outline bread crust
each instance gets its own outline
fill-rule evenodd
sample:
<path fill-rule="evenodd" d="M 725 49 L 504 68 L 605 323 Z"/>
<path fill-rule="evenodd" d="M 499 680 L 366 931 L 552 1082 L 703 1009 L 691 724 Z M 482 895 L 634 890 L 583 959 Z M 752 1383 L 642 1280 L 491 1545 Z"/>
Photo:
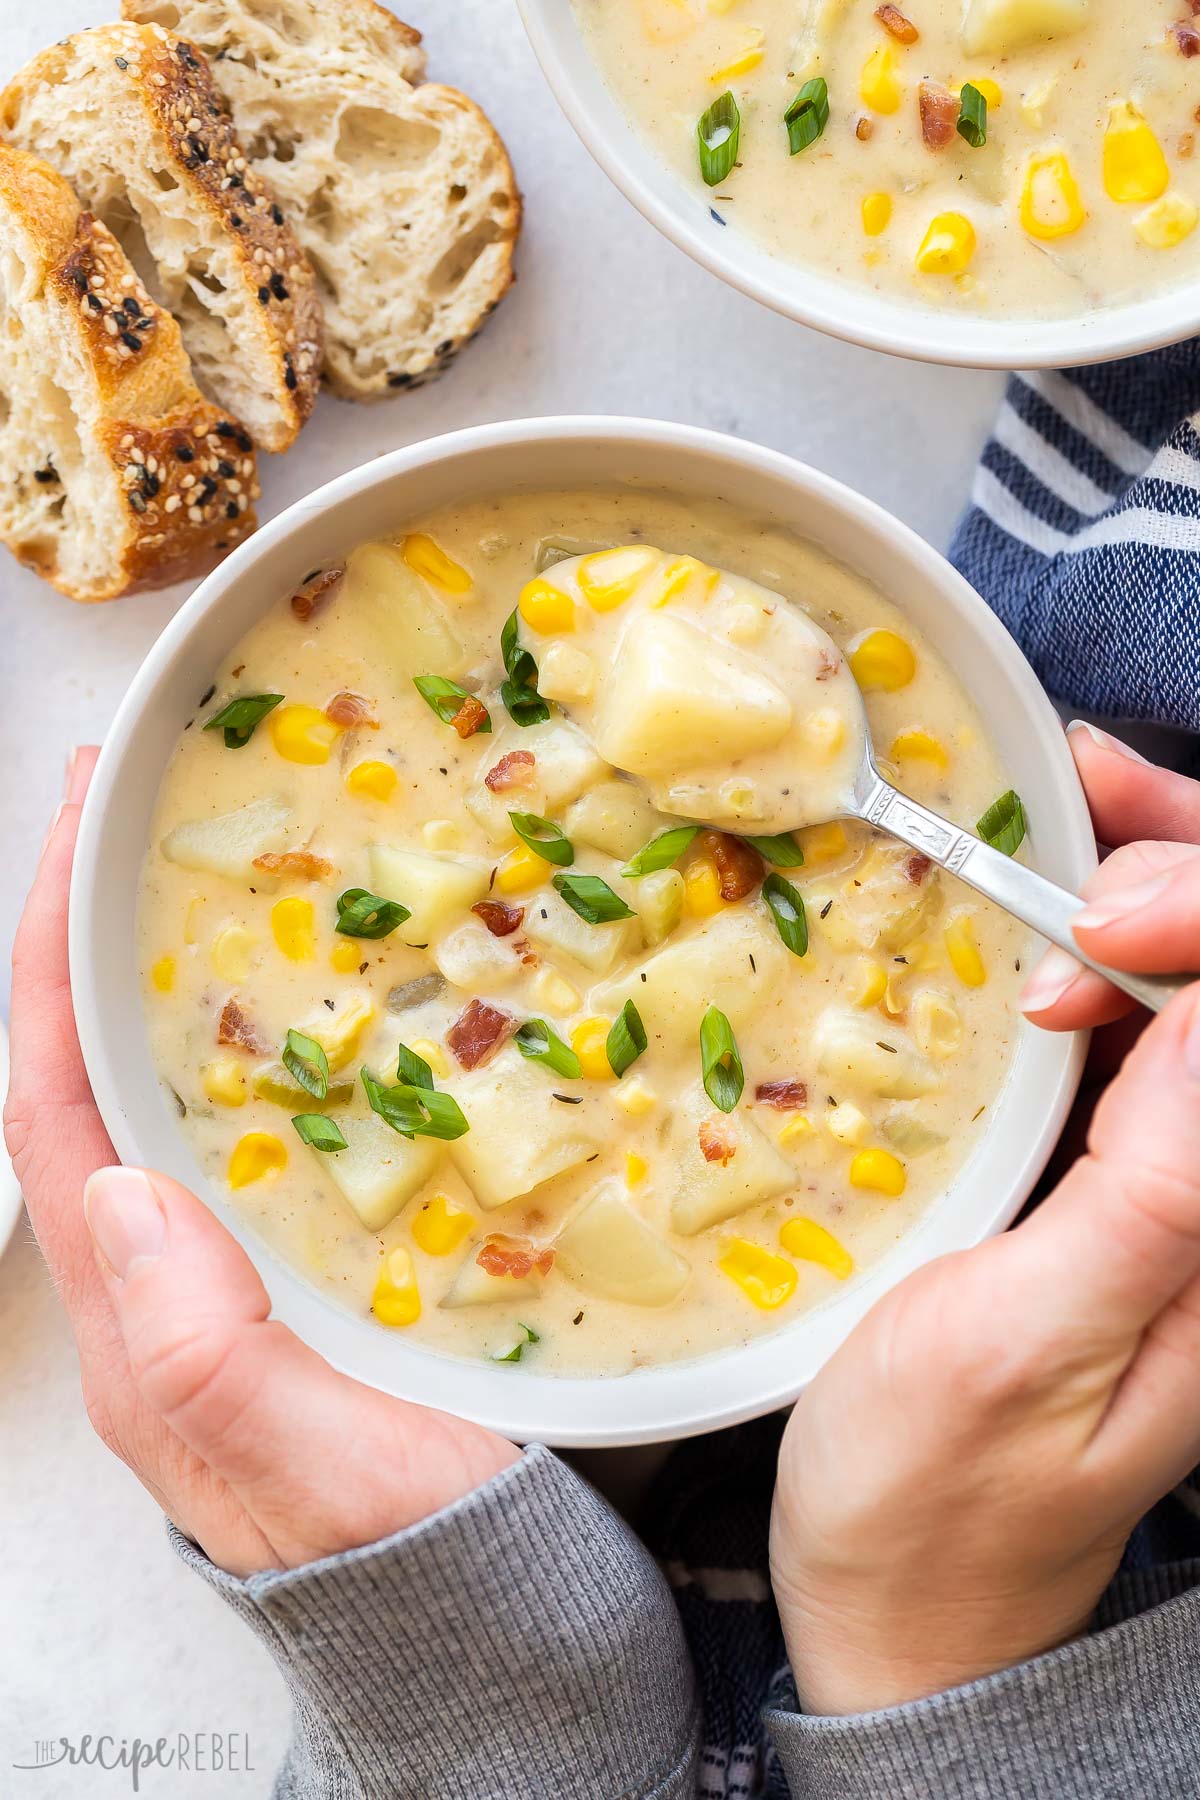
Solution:
<path fill-rule="evenodd" d="M 187 191 L 190 203 L 206 216 L 229 246 L 236 267 L 262 318 L 254 350 L 256 368 L 269 386 L 278 418 L 277 429 L 259 431 L 264 447 L 282 451 L 292 443 L 316 402 L 323 351 L 323 319 L 313 272 L 276 199 L 248 159 L 204 57 L 190 43 L 174 38 L 159 26 L 118 23 L 83 31 L 34 57 L 0 95 L 0 127 L 20 145 L 26 103 L 42 89 L 54 90 L 83 79 L 95 86 L 94 105 L 104 104 L 98 77 L 121 82 L 164 144 L 168 166 L 165 173 Z"/>
<path fill-rule="evenodd" d="M 255 529 L 258 487 L 253 446 L 244 429 L 199 395 L 175 320 L 154 303 L 109 229 L 80 207 L 71 186 L 39 159 L 0 143 L 0 232 L 19 252 L 25 286 L 7 304 L 51 365 L 45 371 L 67 392 L 86 442 L 82 446 L 92 477 L 99 473 L 113 514 L 108 566 L 91 570 L 86 583 L 68 578 L 50 541 L 23 542 L 19 534 L 1 534 L 13 554 L 73 599 L 99 602 L 139 587 L 160 586 L 203 570 Z M 29 480 L 62 490 L 64 479 L 51 462 L 33 471 L 0 467 L 0 474 L 9 485 Z M 23 397 L 14 391 L 9 406 L 19 407 Z"/>

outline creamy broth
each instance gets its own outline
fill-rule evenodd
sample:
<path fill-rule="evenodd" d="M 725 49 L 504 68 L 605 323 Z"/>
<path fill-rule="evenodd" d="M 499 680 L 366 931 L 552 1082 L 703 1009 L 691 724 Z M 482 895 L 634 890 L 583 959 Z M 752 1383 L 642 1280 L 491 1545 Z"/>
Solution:
<path fill-rule="evenodd" d="M 720 693 L 696 678 L 684 737 L 622 649 L 645 620 L 687 623 L 761 674 L 766 657 L 792 704 L 782 734 L 817 787 L 855 761 L 855 693 L 842 660 L 818 685 L 806 612 L 846 655 L 863 688 L 875 753 L 904 790 L 969 825 L 1009 786 L 964 689 L 890 602 L 814 548 L 718 502 L 694 509 L 669 495 L 528 493 L 441 510 L 351 554 L 343 576 L 279 599 L 225 660 L 165 772 L 142 878 L 139 931 L 151 1052 L 200 1165 L 279 1255 L 349 1309 L 436 1351 L 570 1374 L 610 1373 L 729 1348 L 793 1319 L 892 1248 L 944 1191 L 982 1133 L 1013 1053 L 1025 934 L 1005 916 L 861 825 L 815 824 L 762 858 L 728 835 L 698 831 L 665 866 L 626 875 L 642 848 L 681 823 L 601 758 L 595 743 L 646 756 L 668 788 L 670 744 L 720 790 L 724 765 L 685 752 L 697 735 L 739 763 Z M 400 1044 L 410 1053 L 403 1079 L 451 1097 L 468 1129 L 455 1139 L 400 1135 L 369 1104 L 361 1070 L 395 1090 Z M 239 747 L 204 725 L 238 696 L 283 696 Z M 728 1025 L 745 1075 L 734 1105 L 730 1056 L 702 1084 L 702 1027 L 710 1008 Z M 280 1060 L 290 1030 L 309 1043 L 329 1066 L 324 1100 L 313 1099 Z M 501 628 L 516 611 L 508 700 L 549 716 L 517 725 L 502 699 Z M 310 1115 L 318 1138 L 330 1120 L 348 1147 L 325 1153 L 303 1141 L 291 1120 Z M 593 922 L 564 896 L 594 900 L 597 880 L 620 915 Z M 788 887 L 803 898 L 809 945 L 799 956 L 793 912 L 777 906 Z M 731 820 L 741 834 L 776 828 L 769 806 Z M 424 699 L 413 685 L 417 673 L 453 685 Z M 535 657 L 541 701 L 516 659 Z M 405 917 L 378 916 L 376 901 L 398 902 Z M 800 660 L 785 682 L 781 640 Z"/>
<path fill-rule="evenodd" d="M 576 13 L 596 60 L 634 122 L 692 189 L 712 202 L 714 233 L 735 225 L 784 258 L 896 299 L 995 315 L 1059 317 L 1135 300 L 1197 279 L 1200 265 L 1195 161 L 1200 28 L 1174 0 L 929 0 L 879 7 L 871 0 L 606 0 L 574 0 Z M 732 93 L 742 116 L 736 166 L 711 188 L 701 179 L 697 122 L 724 91 Z M 820 135 L 791 155 L 785 115 L 806 82 L 826 82 L 829 120 Z M 986 102 L 985 142 L 976 147 L 958 131 L 960 96 L 966 83 Z"/>

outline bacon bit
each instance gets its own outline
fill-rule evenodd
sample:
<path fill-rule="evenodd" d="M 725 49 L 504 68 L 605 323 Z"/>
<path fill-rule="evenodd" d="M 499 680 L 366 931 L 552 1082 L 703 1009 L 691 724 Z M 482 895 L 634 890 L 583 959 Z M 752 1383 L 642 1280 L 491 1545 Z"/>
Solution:
<path fill-rule="evenodd" d="M 231 998 L 224 1006 L 218 1023 L 217 1038 L 218 1044 L 224 1047 L 235 1047 L 259 1056 L 268 1054 L 270 1046 L 265 1043 L 237 1001 Z"/>
<path fill-rule="evenodd" d="M 742 840 L 728 834 L 710 831 L 702 833 L 697 846 L 715 861 L 718 871 L 720 892 L 723 899 L 733 901 L 742 899 L 761 883 L 765 873 L 765 865 L 759 853 Z"/>
<path fill-rule="evenodd" d="M 533 785 L 535 778 L 536 759 L 532 751 L 518 750 L 507 753 L 484 777 L 485 786 L 492 792 L 500 792 L 515 788 L 527 788 Z"/>
<path fill-rule="evenodd" d="M 930 858 L 920 853 L 913 853 L 905 859 L 903 871 L 907 879 L 914 885 L 921 885 L 932 866 Z"/>
<path fill-rule="evenodd" d="M 295 616 L 304 623 L 311 619 L 323 604 L 333 587 L 343 579 L 345 572 L 344 565 L 334 565 L 313 575 L 297 589 L 291 598 L 290 606 Z"/>
<path fill-rule="evenodd" d="M 353 692 L 343 691 L 334 696 L 325 709 L 326 716 L 334 723 L 347 730 L 364 726 L 378 730 L 378 722 L 371 717 L 370 703 L 361 696 Z"/>
<path fill-rule="evenodd" d="M 706 1161 L 710 1163 L 718 1162 L 726 1167 L 737 1151 L 737 1136 L 732 1126 L 726 1121 L 715 1118 L 702 1120 L 698 1132 L 700 1148 Z"/>
<path fill-rule="evenodd" d="M 554 1263 L 556 1252 L 552 1247 L 540 1248 L 531 1242 L 498 1234 L 488 1234 L 476 1256 L 477 1265 L 493 1276 L 523 1279 L 535 1271 L 543 1276 L 548 1275 Z"/>
<path fill-rule="evenodd" d="M 870 117 L 863 115 L 858 119 L 855 130 L 856 138 L 860 141 L 866 142 L 872 137 L 874 129 L 874 122 Z"/>
<path fill-rule="evenodd" d="M 466 740 L 476 733 L 488 718 L 488 711 L 475 696 L 467 696 L 449 722 L 462 740 Z"/>
<path fill-rule="evenodd" d="M 314 880 L 324 880 L 334 873 L 334 865 L 326 859 L 307 849 L 301 849 L 275 853 L 263 853 L 253 859 L 253 867 L 263 873 L 272 876 L 295 876 L 301 879 Z"/>
<path fill-rule="evenodd" d="M 874 16 L 891 36 L 903 44 L 910 45 L 918 41 L 920 35 L 916 26 L 893 4 L 883 4 L 876 8 Z"/>
<path fill-rule="evenodd" d="M 920 84 L 918 97 L 922 135 L 926 145 L 933 150 L 943 149 L 953 142 L 961 109 L 961 102 L 958 96 L 933 83 L 926 81 Z"/>
<path fill-rule="evenodd" d="M 510 935 L 522 923 L 524 916 L 524 908 L 511 907 L 502 902 L 486 900 L 474 904 L 470 910 L 479 917 L 493 936 L 502 937 Z"/>
<path fill-rule="evenodd" d="M 1191 59 L 1200 54 L 1200 31 L 1186 22 L 1173 24 L 1168 35 L 1173 36 L 1177 47 L 1185 58 Z"/>
<path fill-rule="evenodd" d="M 794 1080 L 786 1080 L 760 1084 L 756 1087 L 755 1096 L 757 1102 L 785 1111 L 797 1110 L 807 1105 L 808 1093 L 806 1083 Z"/>
<path fill-rule="evenodd" d="M 485 1063 L 502 1043 L 516 1029 L 516 1020 L 509 1014 L 475 998 L 447 1031 L 446 1041 L 463 1068 L 471 1070 Z"/>
<path fill-rule="evenodd" d="M 527 939 L 522 938 L 513 946 L 523 965 L 527 967 L 537 967 L 539 962 L 538 954 Z"/>

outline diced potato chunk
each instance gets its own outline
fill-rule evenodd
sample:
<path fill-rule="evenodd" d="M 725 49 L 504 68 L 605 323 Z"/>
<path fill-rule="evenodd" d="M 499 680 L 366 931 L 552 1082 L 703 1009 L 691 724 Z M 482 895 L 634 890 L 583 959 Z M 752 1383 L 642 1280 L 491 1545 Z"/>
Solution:
<path fill-rule="evenodd" d="M 773 926 L 768 927 L 758 911 L 739 907 L 720 914 L 698 931 L 676 939 L 620 979 L 594 991 L 590 999 L 597 1010 L 614 1016 L 632 995 L 649 1033 L 677 1044 L 695 1038 L 705 1011 L 713 1004 L 726 1013 L 735 1029 L 755 1014 L 784 975 L 787 955 Z"/>
<path fill-rule="evenodd" d="M 458 1102 L 469 1123 L 469 1131 L 449 1146 L 451 1155 L 479 1204 L 486 1209 L 496 1208 L 576 1166 L 601 1149 L 612 1122 L 586 1098 L 578 1105 L 565 1104 L 553 1097 L 558 1082 L 544 1069 L 508 1048 L 479 1070 L 448 1079 L 443 1086 Z"/>
<path fill-rule="evenodd" d="M 347 1141 L 347 1150 L 330 1153 L 311 1152 L 320 1166 L 328 1175 L 368 1231 L 380 1232 L 429 1178 L 438 1160 L 441 1147 L 429 1138 L 406 1139 L 374 1115 L 365 1118 L 339 1117 L 338 1123 Z"/>
<path fill-rule="evenodd" d="M 476 1247 L 473 1243 L 440 1304 L 448 1309 L 499 1303 L 524 1298 L 536 1298 L 542 1290 L 542 1279 L 535 1270 L 526 1276 L 496 1275 L 482 1268 L 476 1261 Z"/>
<path fill-rule="evenodd" d="M 964 48 L 969 55 L 989 54 L 1002 56 L 1029 44 L 1063 37 L 1081 28 L 1088 19 L 1089 0 L 967 0 L 962 30 Z"/>
<path fill-rule="evenodd" d="M 555 1239 L 559 1267 L 576 1283 L 590 1292 L 621 1302 L 650 1306 L 665 1305 L 677 1297 L 686 1283 L 691 1268 L 623 1201 L 615 1184 L 607 1182 L 586 1198 Z"/>
<path fill-rule="evenodd" d="M 314 1038 L 325 1051 L 331 1072 L 338 1072 L 352 1061 L 357 1052 L 364 1033 L 374 1017 L 375 1009 L 368 992 L 352 994 L 332 1015 L 327 1008 L 308 1018 L 302 1028 L 306 1034 Z"/>
<path fill-rule="evenodd" d="M 292 810 L 280 801 L 264 799 L 215 817 L 186 822 L 173 829 L 163 840 L 160 848 L 166 860 L 186 868 L 264 886 L 268 885 L 252 865 L 256 856 L 284 849 Z"/>
<path fill-rule="evenodd" d="M 439 972 L 453 985 L 477 995 L 488 990 L 509 985 L 515 978 L 521 967 L 510 938 L 496 938 L 483 925 L 471 922 L 449 932 L 431 952 Z"/>
<path fill-rule="evenodd" d="M 490 739 L 479 764 L 478 785 L 464 796 L 464 805 L 494 842 L 503 843 L 514 838 L 508 811 L 515 810 L 550 815 L 569 804 L 608 771 L 586 736 L 566 719 L 551 719 L 526 728 L 515 728 L 500 734 L 493 744 Z M 483 777 L 513 750 L 527 751 L 535 757 L 532 785 L 495 792 L 487 788 Z"/>
<path fill-rule="evenodd" d="M 894 1027 L 882 1027 L 879 1018 L 832 1006 L 821 1013 L 811 1037 L 818 1070 L 837 1089 L 846 1083 L 862 1094 L 898 1099 L 912 1099 L 935 1091 L 942 1083 L 942 1076 L 934 1066 L 916 1050 L 908 1036 Z"/>
<path fill-rule="evenodd" d="M 821 924 L 822 932 L 839 948 L 881 949 L 896 954 L 926 929 L 943 898 L 938 870 L 926 869 L 918 881 L 911 878 L 917 867 L 913 853 L 901 846 L 877 844 L 850 874 L 837 893 L 827 918 Z"/>
<path fill-rule="evenodd" d="M 424 946 L 453 926 L 487 892 L 490 869 L 485 859 L 423 850 L 376 845 L 369 848 L 370 878 L 373 891 L 382 897 L 402 903 L 412 916 L 399 927 L 396 935 L 408 945 Z"/>
<path fill-rule="evenodd" d="M 683 618 L 663 611 L 637 617 L 626 632 L 604 686 L 596 720 L 595 739 L 602 756 L 612 765 L 636 774 L 663 775 L 737 759 L 779 744 L 792 723 L 792 707 L 785 693 L 750 658 Z"/>
<path fill-rule="evenodd" d="M 725 1116 L 718 1113 L 699 1082 L 684 1093 L 674 1110 L 668 1145 L 668 1162 L 674 1172 L 677 1186 L 669 1208 L 672 1228 L 683 1235 L 693 1235 L 730 1218 L 748 1208 L 777 1197 L 795 1185 L 796 1170 L 749 1117 L 739 1110 Z M 700 1147 L 699 1132 L 702 1121 L 717 1118 L 735 1146 L 728 1162 L 706 1160 Z"/>
<path fill-rule="evenodd" d="M 442 604 L 409 568 L 398 545 L 375 542 L 362 545 L 350 555 L 336 605 L 352 618 L 356 637 L 374 641 L 398 682 L 406 689 L 416 674 L 431 673 L 452 677 L 460 673 L 464 663 L 464 648 Z"/>
<path fill-rule="evenodd" d="M 634 783 L 618 780 L 601 781 L 573 803 L 564 818 L 563 827 L 572 842 L 586 844 L 625 862 L 659 832 L 669 827 L 674 822 L 662 817 Z"/>
<path fill-rule="evenodd" d="M 524 925 L 525 934 L 533 944 L 557 956 L 567 955 L 598 976 L 607 973 L 618 958 L 630 949 L 633 921 L 625 920 L 591 924 L 580 917 L 552 890 L 546 890 L 528 904 Z"/>

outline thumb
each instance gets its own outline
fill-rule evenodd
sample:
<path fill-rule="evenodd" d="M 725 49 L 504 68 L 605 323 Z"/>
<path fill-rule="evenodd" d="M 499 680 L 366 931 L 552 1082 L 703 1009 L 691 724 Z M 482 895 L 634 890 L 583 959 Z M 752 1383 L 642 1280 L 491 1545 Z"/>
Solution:
<path fill-rule="evenodd" d="M 92 1175 L 85 1188 L 84 1211 L 126 1348 L 132 1376 L 145 1402 L 240 1501 L 285 1568 L 375 1540 L 417 1522 L 488 1479 L 516 1458 L 514 1447 L 482 1429 L 391 1397 L 338 1373 L 283 1325 L 271 1320 L 268 1293 L 243 1248 L 197 1198 L 167 1176 L 128 1168 L 105 1168 Z"/>

